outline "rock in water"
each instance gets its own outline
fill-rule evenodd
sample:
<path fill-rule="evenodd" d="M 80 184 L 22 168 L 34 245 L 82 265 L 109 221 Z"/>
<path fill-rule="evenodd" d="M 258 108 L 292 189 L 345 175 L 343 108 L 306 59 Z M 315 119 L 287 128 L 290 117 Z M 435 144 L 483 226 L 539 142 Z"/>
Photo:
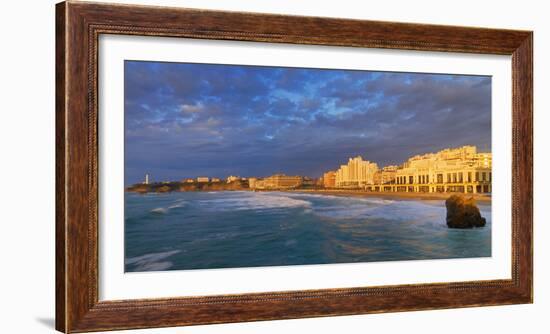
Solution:
<path fill-rule="evenodd" d="M 466 198 L 462 195 L 452 195 L 445 201 L 447 212 L 446 221 L 448 228 L 464 228 L 483 227 L 486 223 L 486 219 L 482 217 L 473 197 Z"/>

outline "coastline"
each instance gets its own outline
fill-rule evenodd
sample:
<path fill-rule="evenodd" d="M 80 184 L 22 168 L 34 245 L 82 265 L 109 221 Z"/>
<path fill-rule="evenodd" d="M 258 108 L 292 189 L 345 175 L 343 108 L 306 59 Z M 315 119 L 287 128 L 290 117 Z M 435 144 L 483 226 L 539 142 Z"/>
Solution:
<path fill-rule="evenodd" d="M 351 190 L 347 189 L 343 190 L 333 189 L 326 190 L 322 189 L 298 189 L 296 190 L 279 190 L 277 191 L 286 192 L 298 193 L 315 194 L 348 197 L 372 197 L 402 200 L 445 200 L 454 194 L 461 194 L 467 197 L 473 197 L 478 202 L 491 204 L 491 196 L 484 194 L 474 194 L 452 193 L 436 193 L 392 192 L 368 192 L 357 190 Z"/>
<path fill-rule="evenodd" d="M 348 197 L 370 197 L 400 200 L 445 200 L 452 195 L 457 194 L 463 195 L 467 197 L 473 197 L 477 202 L 484 203 L 491 203 L 491 196 L 486 194 L 442 193 L 427 193 L 405 192 L 369 192 L 361 190 L 343 189 L 274 189 L 270 190 L 266 189 L 258 190 L 253 190 L 248 188 L 226 189 L 216 189 L 209 188 L 205 189 L 195 189 L 191 190 L 171 189 L 162 189 L 158 191 L 142 189 L 136 190 L 132 190 L 126 189 L 126 192 L 141 194 L 150 193 L 181 192 L 224 192 L 241 191 L 274 192 L 279 192 L 298 193 Z"/>

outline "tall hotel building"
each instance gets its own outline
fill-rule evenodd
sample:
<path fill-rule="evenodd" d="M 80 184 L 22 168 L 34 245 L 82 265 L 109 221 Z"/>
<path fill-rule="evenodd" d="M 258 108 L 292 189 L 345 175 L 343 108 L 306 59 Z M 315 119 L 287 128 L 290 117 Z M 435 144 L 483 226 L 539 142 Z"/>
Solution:
<path fill-rule="evenodd" d="M 375 173 L 378 171 L 378 164 L 363 160 L 359 155 L 357 157 L 349 159 L 347 165 L 343 165 L 336 171 L 335 180 L 335 186 L 343 188 L 352 188 L 363 187 L 374 184 Z"/>

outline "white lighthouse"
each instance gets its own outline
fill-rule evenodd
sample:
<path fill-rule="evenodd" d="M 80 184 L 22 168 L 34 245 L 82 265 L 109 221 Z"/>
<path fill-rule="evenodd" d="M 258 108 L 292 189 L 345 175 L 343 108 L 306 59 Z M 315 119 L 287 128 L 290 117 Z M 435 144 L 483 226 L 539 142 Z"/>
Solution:
<path fill-rule="evenodd" d="M 149 174 L 145 174 L 145 177 L 144 184 L 149 184 Z"/>

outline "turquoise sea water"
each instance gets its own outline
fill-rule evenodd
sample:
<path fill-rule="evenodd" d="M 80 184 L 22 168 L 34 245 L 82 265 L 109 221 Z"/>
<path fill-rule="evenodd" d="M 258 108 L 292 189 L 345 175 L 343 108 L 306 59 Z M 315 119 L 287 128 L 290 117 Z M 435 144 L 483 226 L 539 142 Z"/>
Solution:
<path fill-rule="evenodd" d="M 339 263 L 479 257 L 491 257 L 491 204 L 479 204 L 482 214 L 488 221 L 484 228 L 466 230 L 448 229 L 445 223 L 446 211 L 443 200 L 426 201 L 344 197 L 310 194 L 278 192 L 185 192 L 141 195 L 127 192 L 125 199 L 125 270 L 129 272 L 269 266 Z"/>

